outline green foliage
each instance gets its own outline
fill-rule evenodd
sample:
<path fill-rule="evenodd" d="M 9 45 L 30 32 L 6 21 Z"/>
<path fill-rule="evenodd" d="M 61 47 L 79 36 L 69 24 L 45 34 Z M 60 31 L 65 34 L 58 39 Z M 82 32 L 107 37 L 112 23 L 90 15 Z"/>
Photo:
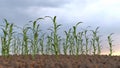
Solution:
<path fill-rule="evenodd" d="M 98 31 L 99 27 L 98 27 L 94 30 L 87 30 L 87 29 L 78 31 L 78 25 L 79 25 L 83 22 L 79 22 L 74 26 L 67 31 L 64 31 L 64 35 L 65 34 L 63 37 L 58 34 L 59 29 L 61 26 L 61 24 L 58 24 L 56 20 L 56 16 L 53 17 L 47 16 L 43 18 L 39 18 L 32 22 L 32 26 L 28 24 L 26 24 L 22 29 L 20 26 L 21 31 L 20 33 L 18 32 L 14 32 L 14 28 L 15 28 L 14 24 L 9 23 L 5 18 L 4 22 L 5 20 L 5 24 L 3 25 L 1 25 L 1 30 L 3 34 L 3 37 L 1 34 L 1 45 L 2 49 L 1 52 L 3 56 L 9 56 L 11 52 L 12 52 L 12 54 L 19 54 L 25 55 L 32 54 L 33 58 L 35 58 L 35 55 L 39 54 L 43 55 L 45 54 L 50 55 L 54 54 L 55 55 L 59 55 L 63 53 L 65 55 L 75 55 L 77 56 L 83 54 L 91 54 L 91 50 L 94 56 L 95 54 L 99 55 L 101 54 L 101 50 L 100 37 L 98 33 Z M 48 33 L 44 32 L 41 30 L 40 29 L 40 25 L 39 20 L 45 20 L 46 18 L 50 18 L 51 21 L 52 19 L 52 25 L 53 25 L 48 31 Z M 111 56 L 113 51 L 112 48 L 113 44 L 112 46 L 111 34 L 112 35 L 111 33 L 108 37 L 108 41 L 110 49 L 110 53 L 109 55 Z M 20 34 L 22 35 L 22 36 L 17 35 Z M 14 36 L 15 33 L 17 36 Z M 19 29 L 18 27 L 17 29 Z M 10 51 L 11 49 L 12 51 Z"/>
<path fill-rule="evenodd" d="M 110 49 L 109 47 L 110 53 L 109 55 L 111 56 L 113 52 L 112 46 L 114 45 L 112 43 L 113 41 L 111 37 L 113 34 L 112 32 L 108 37 L 108 41 L 109 45 Z"/>
<path fill-rule="evenodd" d="M 91 43 L 93 47 L 94 51 L 93 52 L 94 56 L 96 54 L 96 50 L 98 50 L 97 53 L 99 56 L 101 52 L 100 40 L 100 36 L 99 38 L 98 31 L 99 27 L 98 27 L 94 30 L 96 31 L 92 30 L 93 35 L 92 38 L 93 36 Z"/>
<path fill-rule="evenodd" d="M 4 18 L 5 24 L 6 25 L 1 28 L 3 32 L 4 36 L 2 38 L 1 36 L 2 47 L 2 51 L 1 51 L 3 56 L 7 56 L 5 57 L 9 56 L 10 50 L 11 40 L 12 42 L 13 37 L 12 37 L 14 32 L 13 31 L 13 24 L 10 23 L 5 19 Z"/>

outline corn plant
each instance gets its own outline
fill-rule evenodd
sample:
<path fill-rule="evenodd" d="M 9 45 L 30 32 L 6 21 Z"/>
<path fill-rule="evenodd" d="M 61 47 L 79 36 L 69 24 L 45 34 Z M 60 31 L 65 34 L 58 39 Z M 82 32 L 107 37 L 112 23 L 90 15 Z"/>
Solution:
<path fill-rule="evenodd" d="M 88 54 L 88 46 L 89 40 L 88 42 L 89 38 L 88 39 L 87 34 L 88 30 L 85 30 L 84 33 L 85 41 L 86 45 L 85 43 L 86 47 L 86 54 Z"/>
<path fill-rule="evenodd" d="M 113 52 L 112 46 L 114 45 L 112 43 L 113 41 L 111 37 L 113 34 L 112 32 L 108 37 L 108 41 L 110 49 L 109 47 L 110 52 L 109 55 L 111 56 Z"/>
<path fill-rule="evenodd" d="M 70 36 L 70 41 L 69 39 L 70 44 L 69 49 L 69 53 L 70 55 L 74 55 L 75 51 L 75 47 L 74 38 L 73 36 Z"/>
<path fill-rule="evenodd" d="M 52 48 L 53 50 L 52 45 L 52 37 L 51 39 L 52 33 L 50 37 L 48 34 L 47 39 L 46 50 L 46 54 L 50 55 L 54 53 L 53 52 Z"/>
<path fill-rule="evenodd" d="M 24 27 L 22 30 L 22 36 L 23 34 L 22 38 L 23 36 L 22 41 L 22 55 L 28 55 L 29 52 L 28 45 L 29 38 L 27 32 L 28 34 L 29 27 Z"/>
<path fill-rule="evenodd" d="M 54 48 L 55 55 L 59 55 L 59 37 L 57 33 L 58 32 L 58 28 L 62 25 L 61 24 L 57 24 L 56 20 L 56 16 L 54 16 L 53 20 L 51 17 L 47 16 L 45 16 L 51 18 L 53 23 L 53 29 L 49 29 L 52 31 L 53 35 L 53 44 L 52 45 Z"/>
<path fill-rule="evenodd" d="M 91 43 L 93 45 L 94 53 L 93 51 L 94 55 L 96 54 L 96 50 L 98 50 L 97 53 L 99 56 L 101 52 L 100 41 L 100 37 L 98 35 L 98 31 L 99 27 L 98 27 L 94 30 L 96 31 L 92 30 L 93 36 Z"/>
<path fill-rule="evenodd" d="M 97 54 L 96 53 L 96 48 L 95 43 L 95 39 L 93 39 L 90 41 L 92 46 L 93 46 L 93 55 Z"/>
<path fill-rule="evenodd" d="M 79 22 L 74 26 L 73 27 L 73 36 L 75 41 L 76 49 L 76 55 L 80 54 L 79 53 L 79 46 L 77 34 L 77 26 L 81 23 L 83 22 Z"/>
<path fill-rule="evenodd" d="M 65 41 L 65 43 L 63 43 L 63 51 L 66 56 L 67 54 L 67 53 L 70 43 L 69 45 L 70 35 L 71 30 L 70 28 L 68 32 L 66 31 L 64 31 L 66 36 Z"/>
<path fill-rule="evenodd" d="M 13 31 L 13 24 L 11 24 L 5 19 L 4 18 L 5 24 L 5 25 L 2 29 L 4 35 L 5 36 L 1 37 L 2 45 L 2 55 L 5 56 L 9 56 L 10 50 L 11 40 L 12 42 L 13 37 L 12 36 L 14 32 Z"/>
<path fill-rule="evenodd" d="M 45 34 L 43 34 L 40 39 L 40 43 L 39 41 L 40 45 L 39 43 L 40 47 L 41 45 L 40 50 L 42 55 L 44 55 L 44 44 L 45 46 L 44 42 L 45 36 L 44 38 Z"/>
<path fill-rule="evenodd" d="M 83 32 L 79 32 L 78 35 L 78 45 L 80 45 L 80 49 L 79 47 L 80 54 L 83 54 L 84 52 L 84 45 L 83 40 L 84 42 L 83 36 Z"/>
<path fill-rule="evenodd" d="M 20 54 L 20 49 L 21 41 L 19 37 L 14 37 L 13 40 L 12 48 L 13 52 L 12 53 L 17 55 Z"/>
<path fill-rule="evenodd" d="M 32 30 L 32 39 L 30 39 L 31 43 L 32 56 L 35 57 L 35 55 L 39 53 L 39 48 L 38 48 L 40 44 L 38 43 L 43 41 L 44 40 L 39 40 L 39 34 L 41 30 L 40 31 L 40 26 L 41 25 L 37 24 L 37 21 L 42 19 L 44 18 L 38 18 L 37 20 L 33 21 L 33 23 L 32 27 L 30 27 L 31 32 Z M 42 48 L 43 48 L 43 47 L 42 46 Z M 43 51 L 42 50 L 42 52 L 43 52 Z"/>
<path fill-rule="evenodd" d="M 0 38 L 1 40 L 1 47 L 2 47 L 1 51 L 3 56 L 8 56 L 12 51 L 12 54 L 17 54 L 25 55 L 32 54 L 33 58 L 35 58 L 35 55 L 38 54 L 45 55 L 43 54 L 51 55 L 53 54 L 57 56 L 61 54 L 63 52 L 65 56 L 66 55 L 70 54 L 71 55 L 75 55 L 77 56 L 83 54 L 90 54 L 92 53 L 88 51 L 93 51 L 93 55 L 100 55 L 101 53 L 101 39 L 98 33 L 98 31 L 99 27 L 98 27 L 94 30 L 88 31 L 90 30 L 83 30 L 78 31 L 77 29 L 79 24 L 83 23 L 81 22 L 79 22 L 74 26 L 67 31 L 64 31 L 65 35 L 63 35 L 64 38 L 61 37 L 58 33 L 58 31 L 61 25 L 56 22 L 56 16 L 53 17 L 53 18 L 49 16 L 45 16 L 44 18 L 39 18 L 32 22 L 32 26 L 28 24 L 27 24 L 23 27 L 18 27 L 23 31 L 20 34 L 23 36 L 15 35 L 14 37 L 14 34 L 17 34 L 17 31 L 14 31 L 14 29 L 15 25 L 10 23 L 5 19 L 5 25 L 0 25 L 1 26 L 1 30 L 3 34 Z M 52 25 L 53 25 L 48 31 L 48 33 L 44 33 L 41 29 L 40 31 L 40 24 L 37 22 L 40 20 L 42 20 L 46 18 L 50 18 L 52 21 Z M 111 37 L 113 33 L 107 37 L 109 46 L 110 53 L 108 54 L 111 56 L 113 52 L 112 46 L 114 45 L 112 43 L 113 41 Z M 63 51 L 61 50 L 63 49 Z M 91 36 L 88 36 L 89 35 Z M 62 46 L 62 49 L 61 48 Z"/>
<path fill-rule="evenodd" d="M 96 37 L 96 40 L 98 48 L 98 53 L 96 54 L 100 55 L 101 51 L 100 42 L 100 37 L 98 37 L 100 36 Z"/>

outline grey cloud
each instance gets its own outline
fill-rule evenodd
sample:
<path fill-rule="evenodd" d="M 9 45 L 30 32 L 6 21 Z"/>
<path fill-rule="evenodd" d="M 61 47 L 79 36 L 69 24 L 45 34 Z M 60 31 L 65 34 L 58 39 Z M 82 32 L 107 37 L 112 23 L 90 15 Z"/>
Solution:
<path fill-rule="evenodd" d="M 43 8 L 47 7 L 51 7 L 55 8 L 53 7 L 57 8 L 66 4 L 70 2 L 69 0 L 61 0 L 63 1 L 59 0 L 0 0 L 0 19 L 2 20 L 4 18 L 11 20 L 11 22 L 17 22 L 17 20 L 19 20 L 18 23 L 22 22 L 23 24 L 23 18 L 24 20 L 28 19 L 33 19 L 33 17 L 29 16 L 31 15 L 26 14 L 25 10 L 27 10 L 27 8 L 36 6 L 39 7 L 43 7 Z M 30 20 L 26 20 L 28 21 Z"/>
<path fill-rule="evenodd" d="M 71 1 L 67 0 L 61 0 L 63 1 L 59 0 L 46 0 L 48 1 L 44 0 L 0 0 L 0 19 L 7 18 L 12 19 L 14 21 L 13 19 L 20 19 L 21 20 L 25 18 L 33 18 L 29 15 L 25 13 L 27 12 L 24 12 L 30 7 L 35 7 L 33 6 L 38 7 L 47 8 L 45 7 L 57 8 L 61 6 L 63 6 Z"/>
<path fill-rule="evenodd" d="M 71 2 L 68 0 L 46 0 L 48 1 L 44 0 L 0 0 L 0 6 L 3 7 L 14 7 L 12 8 L 18 7 L 16 8 L 21 7 L 35 6 L 46 7 L 56 7 L 63 6 L 65 4 Z"/>

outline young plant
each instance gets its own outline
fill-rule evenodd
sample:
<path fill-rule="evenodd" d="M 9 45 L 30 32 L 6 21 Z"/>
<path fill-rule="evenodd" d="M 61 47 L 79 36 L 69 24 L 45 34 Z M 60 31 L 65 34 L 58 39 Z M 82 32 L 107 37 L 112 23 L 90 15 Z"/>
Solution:
<path fill-rule="evenodd" d="M 93 39 L 90 41 L 92 46 L 93 46 L 93 55 L 97 54 L 96 53 L 96 48 L 95 43 L 95 39 Z"/>
<path fill-rule="evenodd" d="M 96 40 L 97 44 L 96 44 L 98 47 L 98 53 L 96 54 L 100 55 L 101 53 L 100 41 L 100 37 L 98 36 L 97 35 Z"/>
<path fill-rule="evenodd" d="M 111 37 L 113 34 L 112 32 L 107 38 L 108 38 L 109 47 L 111 47 L 109 49 L 110 51 L 109 55 L 111 56 L 113 52 L 112 48 L 113 44 L 112 43 L 113 41 Z"/>
<path fill-rule="evenodd" d="M 84 52 L 84 47 L 83 40 L 84 42 L 83 37 L 83 32 L 79 32 L 78 35 L 78 45 L 80 45 L 79 51 L 80 49 L 80 54 L 83 54 Z"/>
<path fill-rule="evenodd" d="M 68 32 L 66 31 L 64 31 L 66 36 L 65 41 L 65 43 L 63 43 L 63 51 L 66 56 L 67 54 L 67 53 L 69 46 L 70 34 L 71 30 L 70 28 Z"/>
<path fill-rule="evenodd" d="M 89 38 L 87 36 L 87 31 L 89 30 L 85 30 L 84 33 L 85 41 L 86 45 L 85 43 L 86 47 L 86 54 L 88 54 L 88 46 L 89 40 L 88 42 Z"/>
<path fill-rule="evenodd" d="M 44 55 L 44 41 L 45 37 L 44 39 L 45 35 L 46 34 L 43 34 L 40 39 L 40 42 L 39 43 L 41 47 L 40 46 L 41 49 L 40 50 L 42 55 Z"/>
<path fill-rule="evenodd" d="M 52 36 L 52 32 L 50 36 L 48 34 L 47 39 L 46 50 L 46 54 L 50 55 L 53 54 L 52 41 L 53 41 Z"/>
<path fill-rule="evenodd" d="M 69 49 L 69 53 L 70 55 L 74 55 L 75 51 L 75 49 L 74 45 L 75 47 L 74 38 L 73 36 L 70 36 L 70 41 L 69 39 L 70 44 Z"/>
<path fill-rule="evenodd" d="M 93 54 L 96 55 L 96 54 L 100 55 L 101 51 L 100 40 L 100 36 L 98 35 L 98 31 L 99 27 L 98 26 L 95 30 L 91 30 L 92 32 L 92 37 L 90 36 L 89 38 L 88 34 L 88 30 L 86 30 L 79 32 L 77 31 L 77 27 L 81 22 L 77 23 L 77 24 L 67 31 L 63 31 L 65 32 L 65 38 L 61 39 L 61 38 L 58 33 L 58 30 L 61 25 L 62 24 L 57 24 L 56 20 L 56 16 L 53 17 L 55 18 L 49 17 L 51 16 L 47 16 L 44 18 L 39 18 L 32 22 L 32 27 L 30 26 L 26 27 L 25 25 L 22 29 L 22 36 L 14 36 L 15 31 L 13 31 L 14 25 L 10 23 L 5 19 L 5 25 L 1 25 L 1 30 L 3 34 L 4 35 L 0 37 L 1 41 L 1 45 L 2 51 L 1 51 L 3 56 L 9 56 L 12 49 L 12 54 L 20 54 L 25 55 L 32 54 L 33 58 L 34 58 L 36 54 L 40 54 L 44 55 L 45 54 L 49 55 L 54 54 L 57 56 L 60 54 L 61 54 L 61 47 L 63 48 L 63 51 L 64 55 L 70 54 L 71 55 L 75 55 L 77 56 L 81 54 L 87 54 L 91 53 L 89 49 L 93 48 Z M 41 26 L 37 23 L 38 21 L 39 20 L 44 19 L 47 17 L 53 20 L 52 21 L 53 27 L 48 30 L 50 30 L 50 34 L 49 31 L 47 35 L 41 32 L 40 27 Z M 109 48 L 110 52 L 109 56 L 110 55 L 111 56 L 113 52 L 112 47 L 113 46 L 112 41 L 113 41 L 111 37 L 113 33 L 107 37 L 110 49 Z M 90 42 L 92 46 L 89 46 L 89 42 Z M 61 43 L 61 40 L 63 45 L 61 46 L 60 47 Z"/>
<path fill-rule="evenodd" d="M 57 33 L 58 32 L 58 28 L 62 25 L 60 24 L 58 25 L 56 21 L 56 16 L 54 16 L 53 20 L 51 17 L 47 16 L 45 16 L 51 18 L 53 23 L 53 29 L 51 29 L 51 30 L 53 34 L 53 42 L 52 46 L 54 47 L 54 51 L 55 55 L 59 55 L 59 37 Z"/>
<path fill-rule="evenodd" d="M 12 53 L 17 55 L 20 54 L 20 50 L 21 40 L 20 41 L 19 37 L 14 37 L 12 46 L 12 50 L 13 52 Z"/>
<path fill-rule="evenodd" d="M 83 22 L 79 22 L 74 26 L 73 27 L 73 36 L 75 41 L 76 49 L 76 55 L 80 54 L 79 53 L 79 46 L 77 34 L 77 26 L 81 23 Z"/>
<path fill-rule="evenodd" d="M 94 30 L 96 31 L 92 30 L 93 36 L 91 43 L 92 43 L 94 51 L 93 54 L 94 52 L 94 56 L 96 54 L 96 50 L 98 50 L 97 53 L 99 56 L 101 52 L 100 41 L 100 37 L 98 35 L 98 31 L 99 27 L 98 27 Z"/>
<path fill-rule="evenodd" d="M 36 23 L 38 22 L 37 21 L 42 19 L 44 18 L 38 18 L 37 20 L 33 21 L 33 23 L 32 27 L 30 27 L 31 30 L 33 35 L 31 41 L 32 54 L 33 58 L 37 53 L 38 55 L 39 50 L 38 45 L 40 41 L 40 43 L 44 40 L 39 40 L 40 25 Z M 43 48 L 43 47 L 42 46 L 42 48 Z M 43 52 L 43 51 L 42 50 L 42 52 Z"/>
<path fill-rule="evenodd" d="M 24 26 L 22 29 L 22 55 L 28 55 L 29 51 L 28 44 L 29 39 L 28 34 L 27 34 L 29 29 L 31 28 L 27 27 Z"/>
<path fill-rule="evenodd" d="M 10 50 L 10 48 L 11 42 L 13 38 L 12 37 L 14 32 L 13 31 L 13 24 L 7 23 L 9 22 L 5 19 L 4 18 L 5 24 L 5 25 L 2 29 L 4 35 L 5 36 L 1 37 L 2 45 L 2 55 L 6 57 L 9 56 Z"/>

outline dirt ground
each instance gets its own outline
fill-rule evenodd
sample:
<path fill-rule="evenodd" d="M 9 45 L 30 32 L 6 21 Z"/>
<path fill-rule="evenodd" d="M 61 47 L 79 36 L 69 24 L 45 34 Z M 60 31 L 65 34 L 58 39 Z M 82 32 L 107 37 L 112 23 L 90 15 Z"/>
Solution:
<path fill-rule="evenodd" d="M 77 56 L 71 55 L 60 55 L 56 57 L 55 55 L 35 55 L 37 56 L 33 59 L 31 55 L 25 56 L 17 55 L 13 55 L 11 56 L 10 56 L 7 58 L 0 56 L 0 68 L 120 68 L 120 56 L 115 56 L 99 55 L 94 56 L 88 55 L 81 55 Z"/>

